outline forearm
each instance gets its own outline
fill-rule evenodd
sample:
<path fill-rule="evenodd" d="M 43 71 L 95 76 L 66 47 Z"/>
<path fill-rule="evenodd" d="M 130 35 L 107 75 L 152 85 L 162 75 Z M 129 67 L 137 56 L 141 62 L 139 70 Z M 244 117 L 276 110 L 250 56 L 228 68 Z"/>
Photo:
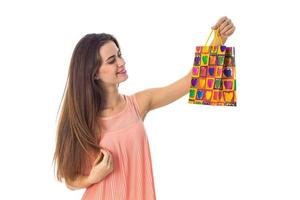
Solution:
<path fill-rule="evenodd" d="M 191 83 L 192 70 L 189 70 L 188 74 L 185 76 L 184 76 L 182 80 L 183 80 L 183 83 L 182 92 L 183 93 L 179 94 L 179 98 L 187 94 L 188 92 L 189 94 L 189 91 Z"/>
<path fill-rule="evenodd" d="M 78 176 L 75 181 L 65 181 L 66 186 L 70 189 L 72 190 L 76 190 L 89 187 L 89 186 L 93 184 L 89 177 L 90 176 Z"/>
<path fill-rule="evenodd" d="M 188 93 L 190 88 L 191 80 L 192 70 L 189 70 L 188 74 L 187 74 L 183 77 L 175 82 L 165 87 L 169 88 L 165 91 L 169 91 L 161 94 L 160 96 L 168 102 L 166 103 L 170 103 L 174 101 L 175 101 Z"/>

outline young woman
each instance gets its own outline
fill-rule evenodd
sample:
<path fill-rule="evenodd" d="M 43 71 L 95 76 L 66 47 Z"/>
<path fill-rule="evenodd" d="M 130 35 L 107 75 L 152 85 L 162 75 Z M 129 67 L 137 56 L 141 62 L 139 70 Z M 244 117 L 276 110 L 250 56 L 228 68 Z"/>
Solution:
<path fill-rule="evenodd" d="M 119 84 L 127 80 L 128 76 L 126 72 L 125 62 L 122 57 L 120 47 L 116 39 L 111 35 L 103 33 L 101 34 L 88 34 L 81 39 L 76 46 L 72 55 L 64 97 L 57 129 L 57 140 L 55 153 L 53 158 L 57 167 L 57 177 L 59 181 L 64 180 L 68 188 L 73 190 L 82 188 L 86 188 L 82 199 L 89 200 L 99 199 L 104 200 L 108 199 L 129 200 L 145 199 L 150 200 L 156 198 L 152 170 L 151 157 L 146 133 L 142 122 L 149 111 L 166 105 L 178 99 L 189 92 L 191 72 L 179 80 L 165 87 L 147 89 L 131 95 L 120 94 L 118 90 Z M 223 16 L 212 29 L 218 29 L 223 42 L 234 32 L 235 28 L 230 19 Z"/>

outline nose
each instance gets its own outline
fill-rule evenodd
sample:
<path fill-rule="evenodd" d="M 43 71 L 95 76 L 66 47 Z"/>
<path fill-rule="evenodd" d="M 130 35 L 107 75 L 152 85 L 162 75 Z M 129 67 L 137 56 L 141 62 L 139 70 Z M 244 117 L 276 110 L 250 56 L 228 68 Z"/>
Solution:
<path fill-rule="evenodd" d="M 123 58 L 117 58 L 117 63 L 119 67 L 122 66 L 126 65 L 125 64 L 125 62 Z"/>

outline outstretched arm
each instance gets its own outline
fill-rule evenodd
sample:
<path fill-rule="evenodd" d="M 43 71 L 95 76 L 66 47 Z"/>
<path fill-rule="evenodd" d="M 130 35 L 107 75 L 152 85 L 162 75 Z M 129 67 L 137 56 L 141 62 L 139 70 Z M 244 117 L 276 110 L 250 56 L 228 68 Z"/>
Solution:
<path fill-rule="evenodd" d="M 188 93 L 191 79 L 191 71 L 192 73 L 191 69 L 185 76 L 173 83 L 164 87 L 157 88 L 153 88 L 142 91 L 135 94 L 140 110 L 141 117 L 144 119 L 144 118 L 149 111 L 169 104 L 173 102 Z"/>
<path fill-rule="evenodd" d="M 157 88 L 153 88 L 149 89 L 136 93 L 136 97 L 140 110 L 140 116 L 144 119 L 146 115 L 149 111 L 169 104 L 173 102 L 188 93 L 189 91 L 192 70 L 190 70 L 188 74 L 182 78 L 175 82 L 171 84 L 164 87 Z M 232 35 L 235 30 L 235 27 L 230 19 L 225 16 L 218 20 L 216 24 L 211 28 L 215 30 L 219 28 L 219 33 L 221 37 L 223 44 L 225 43 L 228 37 Z M 220 45 L 217 41 L 216 45 Z"/>

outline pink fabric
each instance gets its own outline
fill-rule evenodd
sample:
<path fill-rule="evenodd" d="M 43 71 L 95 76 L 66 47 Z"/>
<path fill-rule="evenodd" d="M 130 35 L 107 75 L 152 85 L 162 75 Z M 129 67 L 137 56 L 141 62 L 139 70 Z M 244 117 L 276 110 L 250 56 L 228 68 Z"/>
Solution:
<path fill-rule="evenodd" d="M 141 118 L 139 114 L 139 109 L 134 95 L 128 96 L 125 95 L 126 105 L 122 111 L 111 117 L 102 117 L 99 121 L 104 130 L 104 134 L 101 139 L 100 143 L 100 147 L 107 149 L 112 153 L 114 164 L 114 171 L 101 181 L 88 187 L 82 197 L 82 200 L 156 200 L 150 151 L 147 135 Z"/>

